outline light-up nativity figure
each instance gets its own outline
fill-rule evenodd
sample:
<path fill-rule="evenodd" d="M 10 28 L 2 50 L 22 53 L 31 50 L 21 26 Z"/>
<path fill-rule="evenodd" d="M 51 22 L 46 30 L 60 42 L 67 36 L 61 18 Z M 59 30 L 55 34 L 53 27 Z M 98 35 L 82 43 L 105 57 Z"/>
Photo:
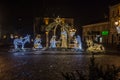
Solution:
<path fill-rule="evenodd" d="M 34 41 L 34 48 L 39 49 L 39 48 L 43 48 L 41 42 L 41 36 L 39 35 L 37 35 Z"/>
<path fill-rule="evenodd" d="M 61 40 L 62 38 L 61 44 L 62 49 L 63 48 L 67 48 L 67 32 L 63 29 L 62 28 L 61 35 Z"/>
<path fill-rule="evenodd" d="M 101 44 L 95 43 L 91 40 L 86 40 L 87 44 L 87 48 L 88 47 L 86 51 L 90 53 L 94 53 L 105 52 L 105 49 L 103 45 Z"/>
<path fill-rule="evenodd" d="M 77 48 L 81 50 L 82 50 L 82 45 L 81 38 L 78 34 L 77 37 L 76 36 L 78 47 Z"/>
<path fill-rule="evenodd" d="M 14 49 L 24 49 L 25 44 L 28 42 L 30 42 L 30 35 L 25 36 L 24 38 L 20 37 L 21 38 L 16 37 L 16 40 L 15 38 L 13 42 L 14 46 Z M 20 48 L 20 46 L 21 46 L 21 47 Z"/>
<path fill-rule="evenodd" d="M 56 48 L 56 36 L 52 36 L 51 40 L 50 41 L 50 48 Z"/>

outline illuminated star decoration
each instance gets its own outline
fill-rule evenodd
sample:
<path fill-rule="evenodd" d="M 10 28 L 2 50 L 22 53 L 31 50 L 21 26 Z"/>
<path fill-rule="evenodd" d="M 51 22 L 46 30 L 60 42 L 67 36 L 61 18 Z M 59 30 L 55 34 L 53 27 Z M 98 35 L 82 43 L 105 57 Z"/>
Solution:
<path fill-rule="evenodd" d="M 61 20 L 63 19 L 59 18 L 59 15 L 55 20 L 56 23 L 59 24 L 63 21 Z"/>

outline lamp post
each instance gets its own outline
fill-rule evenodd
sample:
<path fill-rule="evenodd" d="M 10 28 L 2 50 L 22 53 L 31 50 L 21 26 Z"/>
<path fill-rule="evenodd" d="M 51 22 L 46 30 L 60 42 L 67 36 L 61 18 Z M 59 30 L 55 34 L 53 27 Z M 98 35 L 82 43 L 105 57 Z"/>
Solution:
<path fill-rule="evenodd" d="M 118 35 L 119 34 L 120 34 L 120 19 L 114 22 Z"/>

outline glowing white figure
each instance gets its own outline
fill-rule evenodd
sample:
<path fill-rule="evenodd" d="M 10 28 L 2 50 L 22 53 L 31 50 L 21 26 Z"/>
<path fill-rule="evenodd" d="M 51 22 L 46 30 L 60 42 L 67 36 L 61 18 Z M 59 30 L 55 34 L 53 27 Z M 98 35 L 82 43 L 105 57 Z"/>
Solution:
<path fill-rule="evenodd" d="M 24 49 L 24 45 L 28 42 L 30 42 L 30 35 L 28 35 L 23 38 L 18 38 L 14 39 L 13 44 L 14 44 L 14 48 L 17 49 L 18 49 L 18 46 L 21 45 L 22 46 L 21 49 Z"/>
<path fill-rule="evenodd" d="M 74 48 L 78 48 L 78 42 L 76 37 L 75 36 L 74 43 Z"/>
<path fill-rule="evenodd" d="M 37 38 L 34 40 L 34 48 L 43 48 L 41 44 L 41 38 L 39 38 L 35 37 Z"/>
<path fill-rule="evenodd" d="M 76 38 L 78 43 L 78 48 L 81 49 L 82 49 L 82 45 L 81 38 L 78 34 Z"/>
<path fill-rule="evenodd" d="M 63 29 L 61 32 L 61 38 L 62 40 L 61 47 L 66 48 L 67 48 L 67 32 Z"/>
<path fill-rule="evenodd" d="M 55 41 L 56 37 L 57 36 L 52 36 L 51 40 L 50 41 L 50 48 L 56 48 L 56 39 Z"/>

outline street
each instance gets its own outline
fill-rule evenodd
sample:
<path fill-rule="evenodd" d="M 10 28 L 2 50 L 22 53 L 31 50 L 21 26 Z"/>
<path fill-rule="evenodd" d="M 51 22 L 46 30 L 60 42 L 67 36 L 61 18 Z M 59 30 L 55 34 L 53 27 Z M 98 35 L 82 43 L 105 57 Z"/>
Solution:
<path fill-rule="evenodd" d="M 61 74 L 61 72 L 71 72 L 77 70 L 85 70 L 87 69 L 90 62 L 90 58 L 92 55 L 78 54 L 71 55 L 65 54 L 58 55 L 56 54 L 48 54 L 44 55 L 38 54 L 29 54 L 29 55 L 22 53 L 15 53 L 1 52 L 0 55 L 0 80 L 64 80 Z M 100 55 L 95 55 L 95 61 L 100 64 L 105 66 L 105 65 L 109 64 L 110 65 L 120 66 L 120 55 L 114 55 L 98 54 Z"/>

